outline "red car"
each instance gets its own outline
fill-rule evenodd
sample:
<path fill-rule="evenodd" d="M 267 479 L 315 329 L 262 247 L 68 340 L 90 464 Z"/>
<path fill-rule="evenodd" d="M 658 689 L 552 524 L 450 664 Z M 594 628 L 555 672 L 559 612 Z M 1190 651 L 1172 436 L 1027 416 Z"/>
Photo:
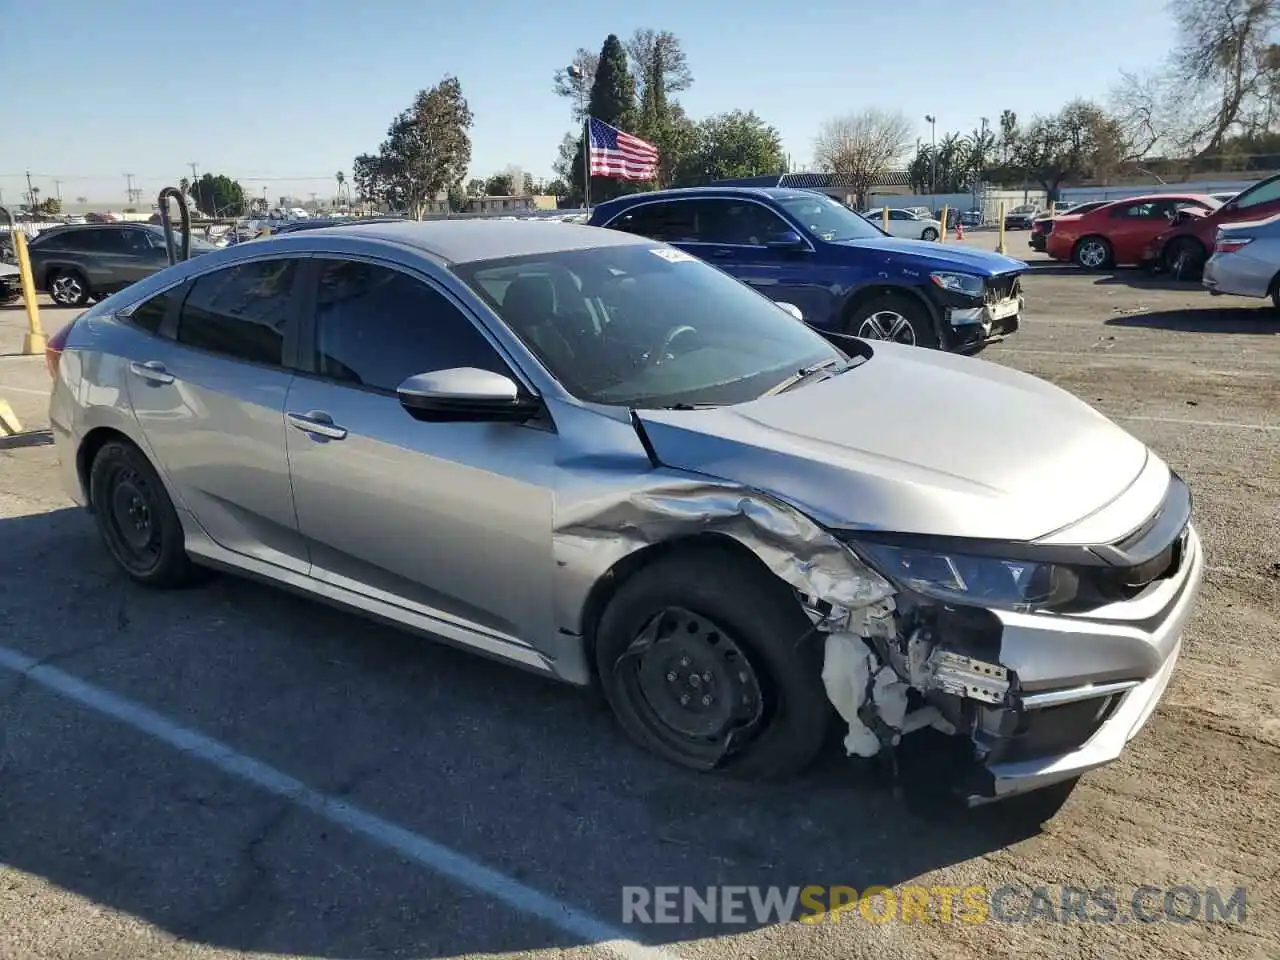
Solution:
<path fill-rule="evenodd" d="M 1087 269 L 1100 269 L 1118 265 L 1144 263 L 1149 247 L 1156 237 L 1167 231 L 1184 211 L 1191 217 L 1201 217 L 1218 209 L 1220 202 L 1206 195 L 1166 193 L 1127 198 L 1103 205 L 1083 215 L 1067 214 L 1056 218 L 1047 239 L 1047 254 L 1055 260 L 1073 261 Z"/>
<path fill-rule="evenodd" d="M 1199 274 L 1214 248 L 1216 233 L 1219 227 L 1229 223 L 1250 222 L 1267 219 L 1280 212 L 1280 173 L 1255 184 L 1228 200 L 1212 213 L 1207 216 L 1176 224 L 1155 238 L 1145 253 L 1145 259 L 1165 270 L 1181 277 L 1193 278 Z"/>

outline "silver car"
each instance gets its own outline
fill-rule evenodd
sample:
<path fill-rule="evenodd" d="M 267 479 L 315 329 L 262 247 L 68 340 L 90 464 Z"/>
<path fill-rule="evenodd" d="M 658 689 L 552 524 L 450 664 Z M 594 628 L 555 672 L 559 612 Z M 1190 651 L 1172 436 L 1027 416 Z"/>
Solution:
<path fill-rule="evenodd" d="M 568 224 L 468 221 L 347 225 L 238 245 L 179 264 L 99 303 L 53 339 L 51 417 L 67 490 L 93 512 L 109 553 L 137 583 L 168 588 L 213 567 L 253 576 L 577 685 L 598 684 L 633 740 L 679 765 L 761 778 L 792 776 L 814 760 L 832 723 L 843 721 L 847 753 L 871 757 L 926 726 L 953 736 L 965 759 L 954 786 L 972 804 L 1075 780 L 1082 772 L 1114 760 L 1147 720 L 1170 679 L 1204 564 L 1187 486 L 1142 443 L 1063 390 L 995 363 L 819 332 L 743 283 L 675 248 L 621 232 Z"/>
<path fill-rule="evenodd" d="M 1202 283 L 1211 293 L 1260 298 L 1270 297 L 1276 308 L 1280 310 L 1280 214 L 1264 220 L 1226 224 L 1218 229 L 1213 255 L 1206 263 L 1202 275 Z"/>

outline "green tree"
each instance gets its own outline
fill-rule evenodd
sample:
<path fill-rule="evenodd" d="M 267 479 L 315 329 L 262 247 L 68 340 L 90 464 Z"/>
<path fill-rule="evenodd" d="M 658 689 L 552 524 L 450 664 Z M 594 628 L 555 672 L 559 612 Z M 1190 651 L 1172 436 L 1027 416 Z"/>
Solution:
<path fill-rule="evenodd" d="M 378 155 L 365 153 L 353 158 L 352 179 L 355 185 L 357 198 L 366 209 L 375 208 L 388 202 L 386 182 L 383 172 L 382 161 Z"/>
<path fill-rule="evenodd" d="M 453 212 L 461 212 L 465 210 L 468 202 L 468 196 L 460 184 L 450 188 L 448 192 L 448 201 L 449 209 Z"/>
<path fill-rule="evenodd" d="M 1126 147 L 1122 125 L 1095 104 L 1088 101 L 1078 100 L 1066 105 L 1058 114 L 1034 118 L 1019 134 L 1012 148 L 1012 166 L 1043 187 L 1052 201 L 1057 200 L 1060 187 L 1065 183 L 1087 177 L 1104 177 L 1115 171 L 1124 159 Z"/>
<path fill-rule="evenodd" d="M 525 196 L 534 195 L 538 192 L 534 177 L 528 171 L 523 174 L 522 191 Z"/>
<path fill-rule="evenodd" d="M 471 156 L 470 126 L 474 120 L 456 77 L 446 76 L 437 86 L 419 91 L 410 107 L 392 121 L 386 138 L 379 149 L 376 181 L 387 201 L 421 220 L 427 204 L 440 194 L 460 184 L 465 176 Z"/>
<path fill-rule="evenodd" d="M 56 197 L 51 197 L 44 200 L 38 204 L 37 211 L 48 215 L 59 215 L 62 211 L 62 202 Z"/>
<path fill-rule="evenodd" d="M 245 191 L 240 183 L 224 175 L 214 175 L 206 172 L 193 186 L 192 191 L 195 195 L 197 206 L 200 212 L 210 217 L 239 216 L 245 212 L 246 206 Z"/>
<path fill-rule="evenodd" d="M 635 94 L 636 88 L 634 79 L 628 68 L 626 53 L 620 40 L 615 34 L 610 34 L 602 46 L 590 95 L 589 116 L 628 133 L 635 133 L 637 117 Z M 591 177 L 591 198 L 593 202 L 606 200 L 635 190 L 635 186 L 625 182 L 601 177 Z M 581 184 L 583 175 L 582 146 L 580 142 L 574 165 L 575 182 Z"/>
<path fill-rule="evenodd" d="M 545 184 L 543 188 L 546 194 L 558 198 L 562 198 L 568 196 L 570 192 L 568 186 L 563 179 L 557 178 Z"/>
<path fill-rule="evenodd" d="M 512 196 L 515 189 L 512 176 L 508 173 L 500 173 L 492 176 L 485 182 L 485 196 Z"/>
<path fill-rule="evenodd" d="M 468 196 L 474 197 L 483 196 L 485 191 L 485 180 L 481 178 L 471 178 L 466 185 L 466 192 Z"/>
<path fill-rule="evenodd" d="M 630 131 L 655 145 L 660 154 L 658 186 L 667 186 L 673 181 L 682 158 L 693 147 L 696 137 L 695 125 L 688 119 L 680 105 L 670 96 L 688 89 L 693 84 L 693 77 L 679 39 L 669 31 L 637 29 L 626 45 L 639 90 L 636 131 Z"/>
<path fill-rule="evenodd" d="M 578 48 L 571 62 L 575 70 L 571 72 L 568 67 L 558 69 L 553 76 L 553 89 L 558 96 L 569 99 L 572 104 L 572 116 L 580 127 L 584 120 L 584 110 L 594 83 L 600 55 L 584 48 Z"/>
<path fill-rule="evenodd" d="M 747 177 L 784 172 L 786 163 L 779 132 L 752 111 L 735 110 L 706 118 L 695 125 L 691 144 L 677 166 L 673 184 L 679 186 L 699 185 L 721 179 Z"/>

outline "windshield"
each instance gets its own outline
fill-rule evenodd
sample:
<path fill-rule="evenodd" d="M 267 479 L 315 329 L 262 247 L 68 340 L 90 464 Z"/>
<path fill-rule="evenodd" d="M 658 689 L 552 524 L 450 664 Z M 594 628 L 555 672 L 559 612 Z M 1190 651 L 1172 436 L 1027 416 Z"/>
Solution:
<path fill-rule="evenodd" d="M 865 218 L 839 203 L 821 194 L 814 193 L 775 197 L 775 201 L 791 216 L 812 233 L 825 241 L 835 242 L 859 239 L 874 239 L 884 236 L 883 231 L 873 225 Z"/>
<path fill-rule="evenodd" d="M 819 334 L 740 281 L 677 249 L 642 243 L 455 265 L 452 270 L 484 299 L 569 393 L 584 401 L 643 408 L 734 404 L 757 398 L 811 365 L 845 358 Z"/>
<path fill-rule="evenodd" d="M 1021 205 L 1014 208 L 1011 213 L 1015 214 L 1030 213 L 1034 212 L 1038 209 L 1033 205 Z"/>
<path fill-rule="evenodd" d="M 210 250 L 217 249 L 204 239 L 193 232 L 191 236 L 190 250 Z M 180 225 L 173 224 L 173 237 L 176 248 L 181 244 L 182 232 Z M 149 225 L 148 229 L 152 231 L 159 239 L 162 248 L 164 245 L 164 231 L 162 227 Z"/>

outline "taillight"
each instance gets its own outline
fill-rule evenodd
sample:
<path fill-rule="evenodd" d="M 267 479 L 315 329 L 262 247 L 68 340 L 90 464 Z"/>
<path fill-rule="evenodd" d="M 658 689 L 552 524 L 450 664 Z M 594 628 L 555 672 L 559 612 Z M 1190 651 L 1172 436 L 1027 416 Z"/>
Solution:
<path fill-rule="evenodd" d="M 1218 237 L 1215 247 L 1215 253 L 1232 253 L 1237 251 L 1251 242 L 1252 238 Z"/>
<path fill-rule="evenodd" d="M 69 336 L 75 321 L 67 324 L 47 340 L 45 352 L 46 367 L 51 377 L 56 378 L 59 362 Z"/>

